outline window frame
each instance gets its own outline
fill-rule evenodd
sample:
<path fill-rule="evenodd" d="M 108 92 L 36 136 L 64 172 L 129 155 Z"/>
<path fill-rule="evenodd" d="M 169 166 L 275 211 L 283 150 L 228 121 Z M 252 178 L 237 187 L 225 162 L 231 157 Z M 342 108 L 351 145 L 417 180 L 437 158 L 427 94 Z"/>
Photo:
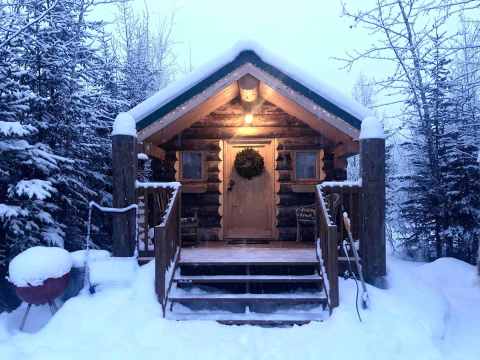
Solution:
<path fill-rule="evenodd" d="M 317 150 L 295 150 L 293 155 L 293 177 L 296 182 L 301 182 L 306 183 L 320 180 L 320 175 L 321 171 L 320 166 L 321 165 L 320 160 L 320 152 Z M 297 154 L 300 153 L 313 153 L 315 156 L 315 173 L 314 177 L 310 178 L 298 178 L 297 175 Z"/>
<path fill-rule="evenodd" d="M 205 182 L 207 173 L 206 168 L 206 161 L 205 152 L 197 150 L 181 150 L 183 151 L 179 151 L 179 178 L 181 181 L 190 182 Z M 189 153 L 195 154 L 200 154 L 201 156 L 200 164 L 201 168 L 201 177 L 197 179 L 195 178 L 186 178 L 184 177 L 183 166 L 183 154 L 187 154 Z"/>

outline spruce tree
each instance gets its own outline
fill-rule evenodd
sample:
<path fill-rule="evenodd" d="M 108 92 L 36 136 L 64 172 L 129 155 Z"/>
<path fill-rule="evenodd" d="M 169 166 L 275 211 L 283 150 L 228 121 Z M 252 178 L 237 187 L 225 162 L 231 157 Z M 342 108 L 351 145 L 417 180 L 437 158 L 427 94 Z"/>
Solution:
<path fill-rule="evenodd" d="M 445 220 L 444 210 L 445 198 L 442 189 L 442 178 L 439 157 L 443 147 L 443 135 L 445 123 L 449 121 L 451 110 L 451 106 L 448 96 L 448 71 L 447 66 L 450 62 L 444 58 L 440 50 L 442 42 L 441 37 L 437 36 L 432 39 L 433 45 L 430 58 L 425 59 L 422 66 L 428 70 L 429 80 L 425 87 L 426 115 L 420 122 L 415 114 L 411 114 L 410 131 L 411 139 L 402 145 L 408 155 L 408 173 L 401 177 L 402 181 L 400 188 L 404 195 L 400 208 L 401 215 L 405 221 L 404 235 L 402 240 L 408 253 L 413 256 L 419 256 L 425 259 L 434 259 L 442 256 L 443 246 L 443 239 L 441 233 L 442 225 Z"/>
<path fill-rule="evenodd" d="M 64 159 L 54 154 L 49 146 L 41 141 L 38 128 L 32 125 L 31 110 L 31 103 L 35 95 L 24 82 L 26 74 L 25 68 L 21 66 L 23 53 L 24 39 L 20 37 L 13 39 L 0 49 L 0 217 L 0 274 L 4 273 L 6 265 L 13 255 L 33 245 L 44 244 L 63 245 L 63 225 L 56 220 L 56 215 L 59 211 L 56 201 L 58 197 L 58 183 L 56 179 Z M 0 28 L 0 43 L 8 39 L 12 32 L 23 25 L 23 20 L 16 9 L 5 7 L 1 9 L 5 27 Z"/>
<path fill-rule="evenodd" d="M 445 197 L 443 208 L 445 220 L 442 227 L 441 235 L 445 242 L 445 255 L 458 258 L 474 264 L 476 260 L 477 249 L 480 236 L 480 165 L 477 160 L 479 149 L 474 136 L 471 113 L 466 111 L 469 107 L 468 103 L 471 99 L 464 97 L 460 92 L 455 99 L 455 105 L 453 115 L 449 123 L 445 126 L 444 152 L 441 158 L 441 167 L 443 183 L 443 193 Z"/>
<path fill-rule="evenodd" d="M 59 196 L 57 204 L 60 210 L 59 219 L 65 226 L 65 244 L 68 249 L 77 249 L 83 246 L 85 233 L 88 202 L 92 200 L 104 203 L 108 202 L 109 180 L 107 172 L 110 147 L 108 135 L 115 115 L 119 110 L 119 102 L 109 87 L 109 81 L 105 78 L 108 67 L 99 48 L 102 40 L 104 26 L 102 22 L 89 20 L 88 14 L 92 9 L 92 3 L 78 0 L 63 0 L 41 21 L 23 32 L 24 43 L 22 65 L 27 73 L 24 81 L 34 94 L 31 100 L 31 124 L 38 129 L 39 137 L 57 153 L 68 160 L 64 162 L 55 178 Z M 20 0 L 25 18 L 35 18 L 49 7 L 49 2 L 45 0 Z"/>

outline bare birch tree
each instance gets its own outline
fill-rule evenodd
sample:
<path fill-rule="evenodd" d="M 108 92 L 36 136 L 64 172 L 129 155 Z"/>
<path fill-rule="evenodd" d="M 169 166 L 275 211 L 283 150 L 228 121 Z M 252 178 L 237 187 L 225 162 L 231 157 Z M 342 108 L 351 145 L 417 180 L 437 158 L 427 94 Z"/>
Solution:
<path fill-rule="evenodd" d="M 175 13 L 161 20 L 156 26 L 151 23 L 150 15 L 147 6 L 141 14 L 136 14 L 130 3 L 123 2 L 118 5 L 117 26 L 117 35 L 115 39 L 115 49 L 120 60 L 121 76 L 123 80 L 123 90 L 132 107 L 144 100 L 154 92 L 165 86 L 174 76 L 176 60 L 173 51 L 172 33 L 175 19 Z"/>
<path fill-rule="evenodd" d="M 468 11 L 477 11 L 480 6 L 480 1 L 390 0 L 378 0 L 368 9 L 352 10 L 343 3 L 343 14 L 353 21 L 352 29 L 362 28 L 367 30 L 374 41 L 373 45 L 363 49 L 351 51 L 342 59 L 345 68 L 349 69 L 360 61 L 384 62 L 390 65 L 392 70 L 386 77 L 376 81 L 376 86 L 385 96 L 394 98 L 389 104 L 396 103 L 403 104 L 403 111 L 399 115 L 409 130 L 410 137 L 406 143 L 409 157 L 410 173 L 404 176 L 406 196 L 402 211 L 404 217 L 408 220 L 404 231 L 404 240 L 407 248 L 418 253 L 419 237 L 428 249 L 432 238 L 436 245 L 435 257 L 441 256 L 444 248 L 444 236 L 448 238 L 448 224 L 444 224 L 446 212 L 442 212 L 442 206 L 446 206 L 443 192 L 446 186 L 442 181 L 441 157 L 445 150 L 441 140 L 444 135 L 444 123 L 452 119 L 463 129 L 467 128 L 458 122 L 459 118 L 465 118 L 465 108 L 476 103 L 470 100 L 468 105 L 463 102 L 460 110 L 457 104 L 453 110 L 449 103 L 455 95 L 450 92 L 452 87 L 448 59 L 463 53 L 464 58 L 472 58 L 471 53 L 478 49 L 478 44 L 469 40 L 460 41 L 459 35 L 448 31 L 451 26 L 453 16 L 463 15 Z M 474 64 L 466 71 L 461 71 L 461 78 L 477 71 Z M 476 147 L 468 140 L 469 157 L 474 155 Z M 460 222 L 467 227 L 464 216 L 459 216 L 451 222 Z M 457 145 L 453 150 L 449 148 L 450 154 L 459 154 L 462 150 Z M 472 90 L 472 75 L 468 84 L 463 90 Z M 468 123 L 474 126 L 478 123 L 469 116 Z M 477 207 L 476 197 L 470 205 Z M 429 257 L 433 254 L 423 253 L 423 257 Z M 463 171 L 460 166 L 456 171 Z M 448 184 L 453 189 L 455 184 Z M 468 139 L 461 134 L 462 139 Z"/>

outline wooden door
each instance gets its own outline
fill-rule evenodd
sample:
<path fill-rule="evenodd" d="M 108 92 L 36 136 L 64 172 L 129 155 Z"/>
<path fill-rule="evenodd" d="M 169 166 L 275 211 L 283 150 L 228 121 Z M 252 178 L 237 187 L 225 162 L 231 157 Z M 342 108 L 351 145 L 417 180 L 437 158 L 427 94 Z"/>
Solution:
<path fill-rule="evenodd" d="M 274 220 L 274 147 L 272 141 L 259 141 L 255 142 L 244 143 L 236 142 L 226 142 L 224 149 L 224 217 L 223 221 L 224 225 L 224 239 L 233 238 L 239 239 L 242 238 L 271 239 L 274 234 L 273 230 Z M 258 151 L 264 160 L 264 170 L 262 174 L 249 180 L 238 175 L 234 167 L 234 163 L 236 155 L 245 148 L 253 148 Z"/>

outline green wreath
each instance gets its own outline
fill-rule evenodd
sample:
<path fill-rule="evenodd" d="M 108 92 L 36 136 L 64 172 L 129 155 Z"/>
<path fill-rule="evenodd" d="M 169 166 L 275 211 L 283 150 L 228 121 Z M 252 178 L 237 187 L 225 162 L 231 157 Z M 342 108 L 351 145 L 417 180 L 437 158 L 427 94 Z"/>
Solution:
<path fill-rule="evenodd" d="M 235 157 L 234 166 L 238 174 L 242 177 L 249 179 L 261 175 L 264 169 L 264 160 L 262 156 L 258 152 L 252 148 L 246 148 L 239 152 Z"/>

